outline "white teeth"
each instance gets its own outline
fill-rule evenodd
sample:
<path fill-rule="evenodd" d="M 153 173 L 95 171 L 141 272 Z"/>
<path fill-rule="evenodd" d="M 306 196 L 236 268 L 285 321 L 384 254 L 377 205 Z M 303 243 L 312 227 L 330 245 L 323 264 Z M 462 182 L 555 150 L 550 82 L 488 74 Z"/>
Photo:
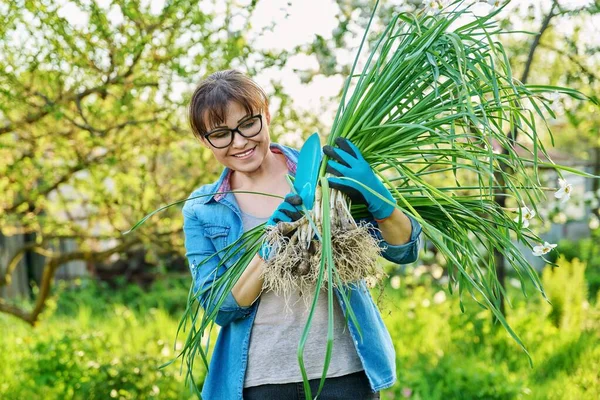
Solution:
<path fill-rule="evenodd" d="M 242 157 L 246 156 L 252 152 L 254 150 L 252 149 L 249 150 L 243 153 L 234 155 L 234 157 Z"/>

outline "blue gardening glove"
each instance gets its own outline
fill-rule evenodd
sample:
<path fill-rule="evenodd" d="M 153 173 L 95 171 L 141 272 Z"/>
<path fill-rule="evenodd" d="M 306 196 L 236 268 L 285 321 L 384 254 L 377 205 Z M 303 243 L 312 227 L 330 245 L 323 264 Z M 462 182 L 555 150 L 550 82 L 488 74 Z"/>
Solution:
<path fill-rule="evenodd" d="M 348 195 L 353 202 L 363 203 L 367 205 L 368 210 L 376 220 L 382 220 L 390 216 L 393 212 L 395 207 L 373 194 L 358 183 L 335 177 L 344 177 L 351 178 L 363 184 L 395 204 L 395 200 L 390 192 L 377 177 L 370 166 L 364 159 L 357 147 L 348 140 L 344 138 L 339 137 L 335 140 L 336 148 L 328 145 L 323 147 L 323 151 L 329 158 L 326 171 L 336 176 L 328 179 L 330 187 L 337 189 Z"/>
<path fill-rule="evenodd" d="M 300 210 L 300 206 L 302 203 L 302 198 L 300 195 L 289 193 L 284 199 L 284 201 L 278 206 L 266 223 L 264 227 L 272 227 L 281 222 L 293 222 L 301 218 L 303 214 Z M 268 260 L 270 256 L 271 248 L 267 243 L 263 243 L 257 254 L 264 260 Z"/>
<path fill-rule="evenodd" d="M 299 207 L 302 203 L 302 197 L 296 194 L 290 193 L 284 199 L 284 200 L 277 208 L 266 223 L 265 227 L 274 226 L 279 222 L 293 222 L 301 218 L 302 214 Z"/>

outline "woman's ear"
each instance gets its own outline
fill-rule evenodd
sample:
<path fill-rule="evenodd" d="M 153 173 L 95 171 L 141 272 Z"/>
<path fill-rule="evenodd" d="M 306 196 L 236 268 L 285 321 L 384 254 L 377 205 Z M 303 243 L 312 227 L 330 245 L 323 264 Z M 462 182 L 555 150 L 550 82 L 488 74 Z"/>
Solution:
<path fill-rule="evenodd" d="M 268 108 L 266 108 L 265 112 L 264 112 L 267 125 L 270 125 L 271 120 L 271 116 Z"/>

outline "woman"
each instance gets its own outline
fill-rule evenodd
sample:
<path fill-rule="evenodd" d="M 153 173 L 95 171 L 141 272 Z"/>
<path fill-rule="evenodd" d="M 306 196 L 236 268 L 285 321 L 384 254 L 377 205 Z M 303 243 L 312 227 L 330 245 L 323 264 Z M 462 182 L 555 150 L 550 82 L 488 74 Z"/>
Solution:
<path fill-rule="evenodd" d="M 268 225 L 299 218 L 300 197 L 291 195 L 285 176 L 295 174 L 298 154 L 296 150 L 269 141 L 270 116 L 267 97 L 262 89 L 240 72 L 229 70 L 212 74 L 197 86 L 190 103 L 189 116 L 193 132 L 225 168 L 221 176 L 214 184 L 202 186 L 190 195 L 215 194 L 188 201 L 183 208 L 186 254 L 188 258 L 196 290 L 207 287 L 225 271 L 226 267 L 216 270 L 218 262 L 215 256 L 198 267 L 199 263 L 236 240 L 246 231 L 264 222 Z M 287 312 L 284 300 L 271 292 L 262 293 L 261 269 L 269 255 L 268 248 L 263 248 L 252 260 L 218 311 L 216 322 L 221 327 L 202 392 L 203 399 L 304 399 L 304 391 L 297 356 L 298 343 L 307 319 L 304 303 L 295 298 L 287 305 L 292 309 Z M 390 336 L 364 282 L 351 285 L 350 303 L 362 330 L 362 338 L 352 322 L 345 323 L 344 308 L 336 289 L 334 346 L 326 382 L 319 399 L 364 399 L 379 398 L 379 390 L 392 386 L 396 379 L 394 350 Z M 331 177 L 331 184 L 367 205 L 380 232 L 374 233 L 381 239 L 382 255 L 393 263 L 411 263 L 417 258 L 421 228 L 417 222 L 359 186 L 354 187 L 342 179 Z M 324 151 L 330 158 L 328 169 L 335 175 L 366 182 L 385 198 L 393 199 L 354 146 L 343 139 L 335 148 L 325 146 Z M 327 325 L 327 301 L 325 295 L 321 295 L 304 353 L 304 359 L 313 395 L 316 394 L 325 356 Z M 271 193 L 282 197 L 270 197 L 230 191 Z M 205 296 L 201 301 L 204 308 L 211 308 Z"/>

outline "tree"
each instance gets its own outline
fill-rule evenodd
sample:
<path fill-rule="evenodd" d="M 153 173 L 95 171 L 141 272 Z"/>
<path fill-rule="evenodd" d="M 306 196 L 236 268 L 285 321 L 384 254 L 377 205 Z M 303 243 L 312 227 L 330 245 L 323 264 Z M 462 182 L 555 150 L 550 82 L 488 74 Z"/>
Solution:
<path fill-rule="evenodd" d="M 65 262 L 76 260 L 99 262 L 142 245 L 155 258 L 174 252 L 182 253 L 181 222 L 177 208 L 171 208 L 160 215 L 160 223 L 150 223 L 128 236 L 121 235 L 144 216 L 158 207 L 186 197 L 194 188 L 215 178 L 221 169 L 195 141 L 187 127 L 185 106 L 195 82 L 204 75 L 220 69 L 238 68 L 252 74 L 266 67 L 285 65 L 287 52 L 254 51 L 245 35 L 250 28 L 256 1 L 243 8 L 228 0 L 225 13 L 203 11 L 194 0 L 169 1 L 159 10 L 136 0 L 112 1 L 106 8 L 93 1 L 73 0 L 64 6 L 41 0 L 1 1 L 0 10 L 6 21 L 0 28 L 0 44 L 3 57 L 0 61 L 0 193 L 0 224 L 3 235 L 25 234 L 27 239 L 0 275 L 0 285 L 7 285 L 21 257 L 33 253 L 44 255 L 46 262 L 33 310 L 21 309 L 0 298 L 0 310 L 35 325 L 49 293 L 55 272 Z M 274 82 L 281 105 L 272 124 L 281 124 L 283 117 L 300 127 L 306 116 L 293 111 L 289 96 Z M 77 250 L 72 252 L 51 251 L 54 243 L 67 238 L 77 241 Z M 228 23 L 237 15 L 245 22 L 239 26 Z"/>

